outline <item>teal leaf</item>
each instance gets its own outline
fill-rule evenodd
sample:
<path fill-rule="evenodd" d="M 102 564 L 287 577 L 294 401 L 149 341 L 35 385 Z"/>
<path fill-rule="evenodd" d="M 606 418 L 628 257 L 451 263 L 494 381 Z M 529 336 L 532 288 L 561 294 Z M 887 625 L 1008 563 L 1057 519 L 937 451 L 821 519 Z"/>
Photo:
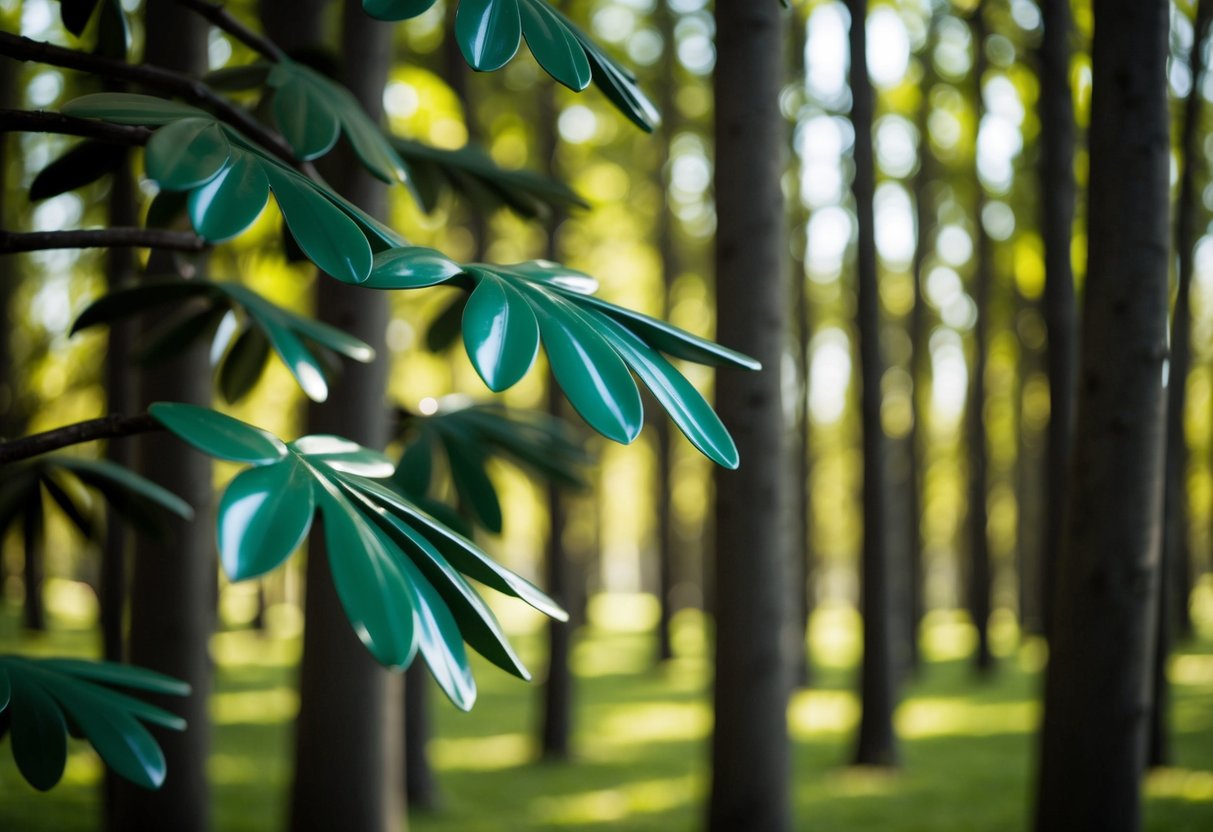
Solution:
<path fill-rule="evenodd" d="M 456 13 L 455 26 L 455 35 L 465 59 L 471 67 L 479 71 L 491 71 L 501 68 L 513 58 L 519 48 L 522 31 L 518 0 L 461 0 Z"/>
<path fill-rule="evenodd" d="M 624 326 L 601 313 L 591 313 L 602 334 L 651 391 L 692 444 L 713 461 L 729 469 L 738 468 L 739 460 L 736 446 L 720 419 L 691 383 L 662 356 Z"/>
<path fill-rule="evenodd" d="M 55 455 L 50 458 L 56 466 L 66 470 L 86 484 L 102 492 L 110 502 L 118 509 L 124 501 L 139 500 L 187 520 L 193 519 L 194 512 L 190 505 L 173 493 L 142 476 L 122 466 L 107 460 L 93 460 L 63 455 Z"/>
<path fill-rule="evenodd" d="M 372 254 L 370 246 L 358 225 L 344 212 L 314 189 L 312 184 L 294 172 L 273 164 L 266 164 L 264 169 L 275 197 L 291 232 L 308 258 L 326 273 L 344 282 L 357 284 L 365 281 L 371 270 Z"/>
<path fill-rule="evenodd" d="M 402 566 L 403 555 L 395 544 L 372 523 L 363 518 L 342 496 L 336 487 L 323 478 L 317 478 L 317 496 L 321 513 L 330 569 L 338 596 L 356 634 L 377 660 L 388 667 L 403 668 L 411 662 L 418 648 L 417 599 Z"/>
<path fill-rule="evenodd" d="M 289 443 L 288 447 L 305 457 L 309 463 L 320 463 L 334 471 L 372 478 L 388 478 L 394 473 L 395 465 L 382 453 L 368 449 L 343 437 L 328 435 L 308 435 Z"/>
<path fill-rule="evenodd" d="M 61 109 L 63 113 L 74 117 L 102 119 L 113 123 L 144 126 L 165 125 L 181 119 L 197 117 L 207 119 L 212 117 L 205 111 L 192 106 L 152 96 L 124 93 L 96 93 L 79 97 L 64 104 Z"/>
<path fill-rule="evenodd" d="M 363 0 L 363 7 L 367 14 L 380 20 L 391 21 L 403 20 L 418 16 L 433 6 L 436 0 Z"/>
<path fill-rule="evenodd" d="M 190 694 L 190 686 L 186 683 L 160 673 L 136 666 L 100 661 L 90 661 L 66 658 L 48 658 L 39 660 L 40 666 L 49 670 L 98 683 L 167 695 L 184 696 Z"/>
<path fill-rule="evenodd" d="M 11 723 L 12 752 L 22 776 L 36 789 L 45 791 L 55 786 L 61 778 L 66 763 L 67 749 L 67 725 L 59 705 L 26 673 L 14 672 L 11 663 L 7 669 L 12 692 L 8 707 Z"/>
<path fill-rule="evenodd" d="M 445 601 L 410 558 L 402 557 L 400 562 L 413 589 L 417 605 L 418 647 L 434 679 L 455 706 L 464 711 L 469 711 L 476 701 L 477 691 L 459 625 Z"/>
<path fill-rule="evenodd" d="M 270 350 L 270 345 L 262 329 L 249 325 L 239 332 L 224 355 L 218 369 L 219 390 L 227 404 L 233 404 L 241 400 L 255 387 L 263 372 Z"/>
<path fill-rule="evenodd" d="M 433 423 L 447 453 L 451 475 L 461 506 L 470 511 L 484 528 L 498 535 L 502 530 L 503 520 L 500 504 L 494 486 L 488 476 L 483 452 L 473 436 L 458 430 L 458 426 L 437 420 Z"/>
<path fill-rule="evenodd" d="M 188 212 L 192 225 L 198 234 L 209 241 L 217 243 L 232 239 L 249 227 L 261 213 L 269 199 L 269 181 L 260 163 L 249 153 L 239 148 L 233 148 L 229 165 L 213 179 L 191 192 L 188 197 Z"/>
<path fill-rule="evenodd" d="M 275 89 L 272 106 L 275 120 L 283 137 L 299 157 L 305 160 L 316 159 L 328 153 L 336 143 L 341 131 L 340 121 L 331 104 L 324 96 L 316 95 L 307 80 L 292 70 L 293 64 L 277 63 L 269 74 L 268 84 Z"/>
<path fill-rule="evenodd" d="M 465 347 L 473 366 L 491 391 L 500 392 L 511 387 L 523 377 L 533 364 L 538 351 L 540 336 L 539 326 L 526 298 L 514 287 L 487 271 L 476 271 L 477 284 L 464 309 L 462 330 Z"/>
<path fill-rule="evenodd" d="M 204 281 L 172 281 L 150 282 L 112 291 L 89 305 L 77 318 L 70 332 L 71 336 L 91 326 L 110 323 L 125 317 L 169 304 L 177 304 L 191 297 L 213 294 L 215 289 Z"/>
<path fill-rule="evenodd" d="M 529 47 L 539 64 L 556 80 L 575 91 L 583 90 L 591 83 L 592 71 L 584 49 L 565 19 L 560 16 L 543 0 L 520 0 L 521 26 Z"/>
<path fill-rule="evenodd" d="M 600 288 L 597 279 L 588 274 L 571 268 L 562 264 L 546 260 L 533 260 L 502 266 L 493 266 L 494 270 L 507 272 L 524 278 L 530 281 L 558 287 L 579 295 L 592 295 Z"/>
<path fill-rule="evenodd" d="M 276 464 L 247 469 L 236 476 L 227 487 L 220 502 L 218 513 L 218 544 L 223 568 L 231 580 L 238 581 L 260 576 L 276 568 L 303 543 L 310 529 L 316 506 L 311 474 L 292 456 Z"/>
<path fill-rule="evenodd" d="M 8 675 L 3 666 L 0 666 L 0 713 L 3 713 L 8 707 L 11 697 L 11 686 Z"/>
<path fill-rule="evenodd" d="M 417 246 L 409 246 L 398 248 L 393 248 L 375 255 L 369 278 L 362 284 L 368 288 L 387 289 L 405 289 L 422 288 L 446 282 L 463 273 L 463 267 L 436 250 Z"/>
<path fill-rule="evenodd" d="M 570 24 L 570 28 L 583 46 L 592 69 L 594 82 L 602 91 L 614 106 L 645 132 L 652 132 L 660 123 L 660 115 L 656 108 L 637 85 L 635 76 L 612 59 L 583 32 Z"/>
<path fill-rule="evenodd" d="M 149 177 L 165 190 L 189 190 L 212 180 L 227 164 L 233 150 L 224 132 L 211 117 L 198 118 L 183 118 L 159 128 L 148 142 L 145 155 L 145 165 Z"/>
<path fill-rule="evenodd" d="M 233 418 L 209 409 L 182 403 L 156 402 L 149 407 L 149 412 L 171 432 L 208 455 L 221 459 L 258 465 L 275 463 L 287 455 L 287 447 L 281 440 L 265 431 Z"/>
<path fill-rule="evenodd" d="M 392 481 L 398 486 L 406 496 L 415 501 L 425 498 L 431 481 L 433 468 L 433 449 L 434 437 L 432 432 L 423 427 L 406 448 L 392 477 Z"/>
<path fill-rule="evenodd" d="M 118 169 L 129 155 L 129 147 L 100 141 L 85 140 L 76 144 L 39 172 L 28 189 L 28 197 L 31 202 L 42 200 L 75 190 L 98 180 Z"/>

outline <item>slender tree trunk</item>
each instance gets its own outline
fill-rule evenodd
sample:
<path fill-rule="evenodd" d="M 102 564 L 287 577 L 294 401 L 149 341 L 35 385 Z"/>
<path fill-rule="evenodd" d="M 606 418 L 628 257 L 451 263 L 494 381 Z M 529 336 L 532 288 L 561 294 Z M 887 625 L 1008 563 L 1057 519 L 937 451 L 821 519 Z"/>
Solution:
<path fill-rule="evenodd" d="M 1184 619 L 1188 619 L 1188 582 L 1182 579 L 1190 569 L 1187 490 L 1185 486 L 1188 460 L 1188 448 L 1185 435 L 1186 386 L 1191 364 L 1191 290 L 1200 196 L 1195 179 L 1197 161 L 1202 159 L 1200 121 L 1203 101 L 1200 86 L 1204 72 L 1203 46 L 1213 12 L 1213 1 L 1198 0 L 1190 65 L 1193 84 L 1185 103 L 1180 131 L 1181 165 L 1175 228 L 1175 257 L 1177 265 L 1177 286 L 1172 314 L 1167 399 L 1164 520 L 1153 680 L 1153 694 L 1147 762 L 1152 768 L 1168 764 L 1170 755 L 1167 715 L 1170 699 L 1166 671 L 1175 632 L 1182 632 Z"/>
<path fill-rule="evenodd" d="M 977 650 L 974 658 L 976 670 L 983 674 L 993 670 L 994 662 L 989 643 L 989 625 L 992 575 L 988 534 L 988 460 L 987 437 L 984 413 L 986 401 L 986 367 L 988 351 L 991 308 L 992 260 L 991 243 L 982 221 L 985 203 L 984 188 L 977 169 L 975 151 L 973 176 L 975 198 L 973 220 L 976 249 L 973 294 L 977 312 L 973 335 L 973 359 L 968 391 L 967 428 L 969 475 L 968 486 L 969 579 L 968 598 L 970 615 L 977 634 Z M 972 75 L 975 85 L 976 129 L 984 113 L 982 86 L 986 65 L 984 45 L 986 33 L 984 18 L 985 2 L 981 1 L 973 12 L 970 21 L 974 55 Z"/>
<path fill-rule="evenodd" d="M 147 434 L 138 443 L 140 473 L 185 499 L 194 508 L 196 520 L 166 519 L 163 537 L 136 537 L 131 571 L 129 657 L 131 663 L 156 670 L 189 683 L 193 691 L 186 699 L 165 698 L 164 706 L 186 718 L 188 731 L 163 733 L 160 737 L 169 773 L 161 789 L 150 793 L 123 781 L 115 786 L 111 828 L 132 832 L 169 829 L 181 832 L 209 829 L 209 788 L 206 765 L 211 743 L 207 708 L 213 668 L 208 646 L 214 623 L 216 561 L 212 517 L 212 467 L 209 459 L 167 434 Z M 171 0 L 149 0 L 146 10 L 147 63 L 190 74 L 202 74 L 207 69 L 207 26 L 202 19 Z M 195 345 L 143 372 L 141 401 L 176 401 L 205 406 L 211 403 L 210 364 L 206 345 Z M 153 254 L 148 266 L 149 275 L 178 272 L 187 277 L 196 275 L 202 264 L 197 258 L 187 262 L 164 254 Z"/>
<path fill-rule="evenodd" d="M 359 642 L 349 624 L 333 586 L 323 534 L 314 533 L 309 544 L 304 640 L 295 752 L 295 774 L 290 803 L 290 828 L 295 831 L 348 829 L 363 832 L 397 832 L 404 827 L 403 801 L 395 774 L 401 707 L 390 695 L 388 674 Z M 372 364 L 347 366 L 334 385 L 327 403 L 309 406 L 308 421 L 311 432 L 339 434 L 372 448 L 383 448 L 388 438 L 387 409 L 384 399 L 387 375 L 385 336 L 388 308 L 382 296 L 320 275 L 317 279 L 317 318 L 369 343 L 379 356 Z M 391 26 L 368 18 L 357 0 L 346 0 L 342 7 L 341 52 L 344 65 L 343 80 L 373 121 L 378 122 L 382 114 L 382 94 L 391 60 Z M 375 216 L 386 214 L 386 189 L 342 145 L 330 169 L 330 180 L 345 196 Z"/>
<path fill-rule="evenodd" d="M 432 729 L 429 713 L 430 683 L 429 675 L 422 661 L 415 661 L 406 672 L 403 685 L 404 697 L 403 721 L 404 727 L 404 787 L 407 804 L 410 810 L 433 810 L 439 807 L 442 801 L 438 780 L 429 761 L 428 750 Z"/>
<path fill-rule="evenodd" d="M 716 244 L 717 336 L 721 342 L 757 358 L 765 367 L 759 374 L 726 369 L 718 372 L 717 401 L 721 417 L 734 434 L 742 462 L 738 471 L 716 470 L 715 628 L 714 729 L 708 827 L 715 832 L 745 828 L 779 832 L 793 827 L 789 790 L 789 743 L 787 734 L 788 662 L 783 643 L 787 617 L 787 576 L 785 433 L 779 368 L 786 345 L 788 311 L 786 225 L 781 189 L 787 129 L 778 102 L 785 76 L 783 14 L 777 3 L 719 0 L 716 4 L 717 58 L 714 77 L 716 166 L 715 186 L 718 227 Z"/>
<path fill-rule="evenodd" d="M 1078 408 L 1065 540 L 1058 568 L 1049 666 L 1047 671 L 1036 821 L 1039 832 L 1085 829 L 1132 832 L 1141 826 L 1140 784 L 1145 758 L 1161 541 L 1165 431 L 1163 372 L 1167 360 L 1169 148 L 1166 77 L 1168 4 L 1162 0 L 1094 0 L 1094 20 L 1088 256 Z"/>
<path fill-rule="evenodd" d="M 1041 124 L 1040 193 L 1045 266 L 1044 313 L 1047 332 L 1047 363 L 1050 393 L 1050 414 L 1047 439 L 1046 518 L 1040 575 L 1042 619 L 1046 636 L 1052 633 L 1052 608 L 1055 595 L 1057 565 L 1060 561 L 1073 435 L 1077 366 L 1077 315 L 1071 255 L 1071 242 L 1076 190 L 1073 165 L 1075 138 L 1074 108 L 1069 78 L 1071 25 L 1070 0 L 1042 0 L 1043 34 L 1038 55 L 1040 80 L 1039 115 Z"/>
<path fill-rule="evenodd" d="M 20 257 L 11 255 L 0 257 L 0 437 L 11 438 L 21 435 L 23 419 L 20 414 L 20 401 L 15 364 L 10 336 L 14 328 L 12 301 L 19 281 Z M 19 63 L 7 58 L 0 58 L 0 108 L 10 109 L 16 106 L 17 99 Z M 13 139 L 7 134 L 0 134 L 0 227 L 10 228 L 7 200 L 9 183 L 7 175 Z M 5 559 L 0 550 L 0 610 L 7 603 L 4 588 L 8 574 Z"/>
<path fill-rule="evenodd" d="M 895 662 L 893 640 L 891 562 L 887 525 L 886 459 L 888 444 L 881 422 L 881 380 L 885 371 L 879 338 L 881 322 L 874 223 L 875 167 L 872 140 L 874 96 L 866 65 L 866 0 L 847 0 L 850 13 L 850 79 L 855 145 L 855 173 L 852 185 L 857 221 L 857 280 L 860 393 L 863 453 L 863 545 L 861 569 L 861 601 L 863 621 L 863 655 L 861 671 L 861 716 L 855 762 L 859 765 L 896 766 L 897 754 L 892 718 L 895 703 Z"/>
<path fill-rule="evenodd" d="M 1033 342 L 1025 335 L 1039 326 L 1041 301 L 1016 293 L 1020 334 L 1019 345 L 1018 380 L 1016 395 L 1016 419 L 1018 446 L 1015 468 L 1017 512 L 1016 558 L 1018 622 L 1022 635 L 1043 633 L 1040 569 L 1044 561 L 1043 554 L 1045 518 L 1044 494 L 1045 490 L 1045 429 L 1031 419 L 1027 404 L 1030 384 L 1044 372 L 1044 351 L 1039 343 Z"/>

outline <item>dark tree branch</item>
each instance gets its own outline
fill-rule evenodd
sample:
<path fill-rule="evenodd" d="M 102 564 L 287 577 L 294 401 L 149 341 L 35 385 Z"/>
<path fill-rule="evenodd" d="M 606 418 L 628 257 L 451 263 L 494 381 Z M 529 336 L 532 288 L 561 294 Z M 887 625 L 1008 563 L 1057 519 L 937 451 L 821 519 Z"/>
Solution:
<path fill-rule="evenodd" d="M 148 413 L 133 416 L 109 415 L 9 441 L 0 441 L 0 466 L 74 445 L 96 440 L 119 438 L 137 434 L 164 430 L 163 426 Z"/>
<path fill-rule="evenodd" d="M 178 251 L 195 252 L 203 250 L 208 244 L 204 239 L 192 233 L 134 227 L 115 227 L 106 229 L 23 233 L 0 231 L 0 254 L 56 249 L 70 249 L 108 247 L 143 247 Z"/>
<path fill-rule="evenodd" d="M 221 5 L 205 0 L 176 0 L 179 4 L 193 11 L 208 20 L 215 26 L 269 59 L 276 62 L 287 59 L 285 52 L 269 39 L 250 30 L 230 15 Z"/>
<path fill-rule="evenodd" d="M 79 136 L 119 144 L 144 145 L 153 132 L 144 127 L 113 124 L 96 120 L 73 117 L 53 112 L 0 109 L 0 133 L 13 132 L 35 132 Z"/>
<path fill-rule="evenodd" d="M 280 136 L 266 128 L 246 111 L 234 105 L 197 78 L 145 64 L 130 64 L 96 55 L 65 48 L 0 31 L 0 55 L 23 61 L 31 61 L 81 71 L 114 80 L 141 84 L 181 98 L 208 109 L 252 138 L 268 150 L 294 167 L 299 166 L 294 153 Z"/>

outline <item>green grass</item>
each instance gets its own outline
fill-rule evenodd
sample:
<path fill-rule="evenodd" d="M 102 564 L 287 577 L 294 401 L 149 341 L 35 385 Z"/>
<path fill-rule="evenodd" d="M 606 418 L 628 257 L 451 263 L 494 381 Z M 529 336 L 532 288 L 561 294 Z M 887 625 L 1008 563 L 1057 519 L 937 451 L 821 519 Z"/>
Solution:
<path fill-rule="evenodd" d="M 538 690 L 479 663 L 480 700 L 472 714 L 459 714 L 434 691 L 436 734 L 432 752 L 445 802 L 437 812 L 413 814 L 410 828 L 422 832 L 570 829 L 687 830 L 698 828 L 706 785 L 710 708 L 704 636 L 697 615 L 685 613 L 677 620 L 679 658 L 663 669 L 652 668 L 651 599 L 598 598 L 591 624 L 580 635 L 573 662 L 577 672 L 576 759 L 567 764 L 537 762 L 533 737 L 538 720 Z M 919 678 L 908 683 L 897 717 L 903 765 L 897 773 L 847 768 L 859 709 L 853 694 L 856 616 L 848 610 L 824 610 L 814 618 L 815 686 L 795 695 L 788 715 L 794 742 L 794 801 L 800 828 L 816 830 L 1026 831 L 1038 708 L 1035 700 L 1043 651 L 1039 643 L 1020 644 L 1009 622 L 995 628 L 1004 655 L 994 679 L 976 680 L 965 660 L 972 633 L 956 616 L 933 615 L 923 641 L 930 660 Z M 289 775 L 290 724 L 296 705 L 293 683 L 299 641 L 228 631 L 214 639 L 217 667 L 212 760 L 215 829 L 223 831 L 281 829 Z M 1181 650 L 1172 664 L 1176 767 L 1151 775 L 1147 783 L 1147 829 L 1163 832 L 1213 830 L 1213 616 L 1205 616 L 1202 640 Z M 0 748 L 0 830 L 96 830 L 98 760 L 84 743 L 75 743 L 64 782 L 47 796 L 36 793 L 19 778 L 8 751 Z M 87 653 L 96 638 L 78 621 L 58 621 L 56 631 L 41 640 L 22 640 L 19 649 L 44 653 Z M 542 668 L 541 639 L 532 631 L 516 638 L 529 666 Z M 13 647 L 15 628 L 11 609 L 0 624 L 0 646 Z"/>

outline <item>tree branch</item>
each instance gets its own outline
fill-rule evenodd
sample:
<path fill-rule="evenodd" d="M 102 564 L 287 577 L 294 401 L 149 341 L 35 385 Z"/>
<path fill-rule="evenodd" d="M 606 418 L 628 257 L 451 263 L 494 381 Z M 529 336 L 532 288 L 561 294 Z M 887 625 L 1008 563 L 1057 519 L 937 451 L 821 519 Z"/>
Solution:
<path fill-rule="evenodd" d="M 192 233 L 134 227 L 114 227 L 105 229 L 24 233 L 0 231 L 0 255 L 41 250 L 110 247 L 142 247 L 178 251 L 195 252 L 203 250 L 208 244 L 204 239 Z"/>
<path fill-rule="evenodd" d="M 0 55 L 23 61 L 32 61 L 93 74 L 113 80 L 141 84 L 182 98 L 195 104 L 208 108 L 292 166 L 297 168 L 298 162 L 292 150 L 280 136 L 266 128 L 246 111 L 236 106 L 199 80 L 183 74 L 148 65 L 127 63 L 38 41 L 0 31 Z"/>
<path fill-rule="evenodd" d="M 144 127 L 121 125 L 90 119 L 79 118 L 52 112 L 0 109 L 0 132 L 36 132 L 80 136 L 118 144 L 144 145 L 153 132 Z"/>
<path fill-rule="evenodd" d="M 272 61 L 278 62 L 288 59 L 284 51 L 269 39 L 250 30 L 234 18 L 221 6 L 208 0 L 176 0 L 179 4 L 193 11 L 206 19 L 217 27 Z"/>
<path fill-rule="evenodd" d="M 109 415 L 9 441 L 0 441 L 0 466 L 70 446 L 96 440 L 118 438 L 143 433 L 164 430 L 163 425 L 146 412 L 135 416 Z"/>

